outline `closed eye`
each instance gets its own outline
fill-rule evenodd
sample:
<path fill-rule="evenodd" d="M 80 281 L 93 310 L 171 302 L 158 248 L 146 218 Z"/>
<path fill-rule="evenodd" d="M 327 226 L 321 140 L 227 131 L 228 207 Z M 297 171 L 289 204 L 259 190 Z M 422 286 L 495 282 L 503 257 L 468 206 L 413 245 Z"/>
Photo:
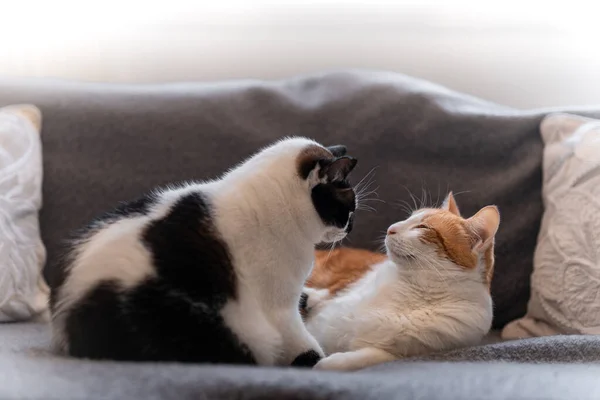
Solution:
<path fill-rule="evenodd" d="M 412 228 L 415 229 L 431 229 L 430 227 L 423 224 L 419 224 Z"/>

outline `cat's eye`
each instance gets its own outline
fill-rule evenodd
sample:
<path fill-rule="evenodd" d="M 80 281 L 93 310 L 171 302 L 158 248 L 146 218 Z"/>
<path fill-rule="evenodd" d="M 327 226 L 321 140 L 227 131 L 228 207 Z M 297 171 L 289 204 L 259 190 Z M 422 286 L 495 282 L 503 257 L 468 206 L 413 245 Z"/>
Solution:
<path fill-rule="evenodd" d="M 419 224 L 412 228 L 415 229 L 429 229 L 431 228 L 423 224 Z"/>

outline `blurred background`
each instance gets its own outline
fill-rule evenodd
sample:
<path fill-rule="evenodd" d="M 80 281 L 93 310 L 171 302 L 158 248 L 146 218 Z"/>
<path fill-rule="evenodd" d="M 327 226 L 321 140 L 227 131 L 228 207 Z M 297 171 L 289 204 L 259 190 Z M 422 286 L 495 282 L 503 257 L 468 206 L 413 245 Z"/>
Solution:
<path fill-rule="evenodd" d="M 561 2 L 560 6 L 549 2 L 525 1 L 408 1 L 329 0 L 315 1 L 216 0 L 210 1 L 158 0 L 154 1 L 23 1 L 2 2 L 0 23 L 0 76 L 50 77 L 103 82 L 127 82 L 210 81 L 235 78 L 275 79 L 324 70 L 347 68 L 371 68 L 395 71 L 422 78 L 495 102 L 520 108 L 600 104 L 600 99 L 600 26 L 597 17 L 600 6 L 590 1 Z"/>

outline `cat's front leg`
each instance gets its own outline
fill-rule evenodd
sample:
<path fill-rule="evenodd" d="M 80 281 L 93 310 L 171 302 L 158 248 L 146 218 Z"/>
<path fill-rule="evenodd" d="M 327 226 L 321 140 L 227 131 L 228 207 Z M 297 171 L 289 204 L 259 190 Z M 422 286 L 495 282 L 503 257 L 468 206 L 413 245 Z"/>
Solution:
<path fill-rule="evenodd" d="M 372 347 L 368 347 L 353 351 L 335 353 L 319 361 L 314 367 L 314 369 L 321 370 L 348 371 L 352 371 L 395 360 L 397 358 L 387 351 Z"/>
<path fill-rule="evenodd" d="M 330 291 L 327 289 L 316 289 L 308 287 L 305 287 L 301 295 L 299 307 L 301 317 L 306 321 L 317 312 L 319 307 L 328 299 L 331 297 Z M 324 353 L 316 340 L 308 331 L 302 322 L 302 328 L 299 328 L 299 332 L 302 332 L 306 342 L 313 343 L 313 348 L 297 355 L 291 363 L 291 366 L 312 367 L 320 360 L 325 357 Z"/>
<path fill-rule="evenodd" d="M 284 365 L 289 365 L 299 367 L 313 367 L 318 361 L 322 359 L 325 355 L 321 347 L 313 336 L 307 330 L 299 315 L 286 323 L 285 327 L 284 336 L 285 356 L 283 362 Z"/>

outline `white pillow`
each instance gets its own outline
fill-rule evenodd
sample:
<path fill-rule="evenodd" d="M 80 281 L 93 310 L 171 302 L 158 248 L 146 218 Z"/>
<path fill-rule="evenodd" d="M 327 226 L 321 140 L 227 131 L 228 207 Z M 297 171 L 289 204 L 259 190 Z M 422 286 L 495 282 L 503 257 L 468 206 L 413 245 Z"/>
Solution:
<path fill-rule="evenodd" d="M 507 325 L 501 335 L 506 339 L 561 334 L 600 334 L 600 121 L 567 114 L 552 114 L 542 121 L 541 132 L 545 147 L 543 159 L 543 199 L 545 208 L 534 259 L 534 270 L 532 276 L 531 295 L 526 316 Z"/>
<path fill-rule="evenodd" d="M 41 112 L 33 105 L 18 105 L 0 108 L 0 322 L 22 320 L 46 315 L 49 290 L 42 276 L 46 253 L 40 237 L 38 215 L 42 202 L 41 190 L 42 180 L 42 156 L 40 135 L 41 123 Z"/>

